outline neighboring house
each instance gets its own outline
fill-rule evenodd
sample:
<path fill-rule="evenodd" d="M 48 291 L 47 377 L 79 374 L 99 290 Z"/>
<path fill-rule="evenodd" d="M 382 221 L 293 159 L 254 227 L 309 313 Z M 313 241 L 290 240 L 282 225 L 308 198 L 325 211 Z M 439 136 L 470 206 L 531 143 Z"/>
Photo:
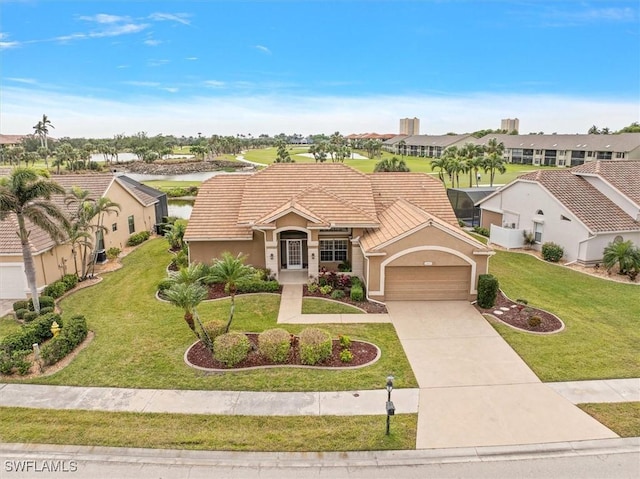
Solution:
<path fill-rule="evenodd" d="M 565 170 L 541 170 L 524 175 L 479 202 L 482 226 L 491 230 L 490 243 L 514 248 L 523 246 L 523 231 L 534 232 L 537 249 L 545 242 L 554 242 L 564 247 L 565 261 L 576 261 L 585 265 L 593 265 L 602 261 L 603 249 L 614 240 L 630 240 L 640 247 L 640 160 L 626 160 L 622 161 L 596 161 Z"/>
<path fill-rule="evenodd" d="M 107 197 L 112 201 L 119 204 L 121 208 L 118 214 L 105 215 L 103 223 L 107 230 L 105 234 L 95 238 L 96 252 L 103 252 L 111 247 L 123 249 L 129 236 L 133 233 L 141 231 L 151 231 L 159 221 L 156 215 L 156 205 L 164 200 L 166 209 L 166 195 L 156 190 L 154 194 L 127 177 L 109 174 L 87 175 L 70 175 L 53 175 L 52 179 L 68 191 L 75 186 L 89 191 L 91 198 Z M 0 222 L 0 299 L 18 299 L 27 297 L 28 291 L 20 241 L 17 233 L 18 227 L 15 215 L 9 215 L 5 220 Z M 70 243 L 56 244 L 49 236 L 37 227 L 30 225 L 31 234 L 29 238 L 36 268 L 37 285 L 39 290 L 68 273 L 74 273 L 76 261 L 80 266 L 80 254 L 74 257 Z M 69 212 L 64 196 L 56 195 L 53 199 L 57 205 Z"/>
<path fill-rule="evenodd" d="M 384 142 L 382 148 L 386 151 L 395 154 L 409 156 L 437 158 L 442 157 L 443 151 L 452 146 L 461 146 L 466 142 L 476 139 L 469 134 L 461 135 L 415 135 L 409 136 L 403 135 L 399 135 Z"/>
<path fill-rule="evenodd" d="M 306 277 L 316 278 L 321 268 L 336 270 L 341 263 L 349 262 L 353 273 L 364 280 L 369 298 L 377 301 L 400 300 L 472 300 L 476 298 L 478 274 L 486 273 L 492 250 L 468 235 L 459 227 L 443 186 L 437 179 L 421 173 L 385 173 L 363 174 L 339 163 L 322 164 L 274 164 L 252 175 L 240 174 L 218 175 L 202 183 L 184 238 L 189 245 L 190 261 L 208 263 L 226 251 L 248 255 L 248 262 L 256 267 L 267 268 L 277 277 L 288 271 L 306 271 Z"/>
<path fill-rule="evenodd" d="M 0 147 L 10 147 L 17 146 L 22 144 L 22 140 L 29 135 L 12 135 L 0 134 Z"/>

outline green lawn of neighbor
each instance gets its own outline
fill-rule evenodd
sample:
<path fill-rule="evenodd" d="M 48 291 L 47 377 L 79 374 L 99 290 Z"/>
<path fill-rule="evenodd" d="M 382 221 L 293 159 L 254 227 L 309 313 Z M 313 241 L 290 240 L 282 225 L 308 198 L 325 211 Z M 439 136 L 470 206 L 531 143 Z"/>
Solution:
<path fill-rule="evenodd" d="M 512 299 L 522 298 L 528 300 L 529 305 L 545 309 L 559 316 L 566 326 L 564 331 L 551 335 L 535 335 L 517 331 L 495 321 L 494 326 L 497 330 L 543 381 L 564 381 L 609 378 L 627 378 L 640 377 L 640 286 L 613 282 L 583 274 L 563 267 L 544 262 L 528 254 L 498 251 L 490 260 L 489 271 L 498 278 L 501 289 Z"/>
<path fill-rule="evenodd" d="M 171 180 L 146 180 L 142 183 L 151 187 L 162 190 L 173 188 L 183 187 L 200 186 L 202 182 L 200 181 L 193 181 Z"/>
<path fill-rule="evenodd" d="M 416 449 L 417 414 L 400 414 L 393 417 L 390 436 L 385 435 L 385 416 L 236 416 L 108 412 L 14 408 L 0 408 L 0 441 L 7 443 L 33 443 L 146 448 L 236 451 L 327 451 L 394 450 Z"/>
<path fill-rule="evenodd" d="M 340 334 L 372 342 L 382 349 L 382 358 L 373 365 L 358 370 L 313 370 L 297 368 L 278 368 L 218 374 L 207 374 L 189 367 L 183 362 L 183 353 L 196 339 L 184 321 L 181 309 L 155 299 L 156 284 L 166 275 L 165 268 L 170 259 L 165 239 L 155 239 L 147 242 L 121 260 L 124 268 L 106 275 L 100 284 L 79 291 L 59 302 L 64 315 L 84 314 L 95 337 L 90 345 L 76 357 L 70 365 L 50 377 L 34 379 L 30 382 L 49 384 L 146 388 L 289 391 L 380 389 L 389 374 L 395 375 L 398 388 L 416 387 L 417 383 L 392 324 L 324 324 L 320 326 L 336 337 Z M 258 332 L 275 327 L 281 296 L 272 294 L 237 296 L 233 330 Z M 197 310 L 203 321 L 228 318 L 229 299 L 202 303 Z M 277 325 L 297 334 L 305 325 Z"/>
<path fill-rule="evenodd" d="M 579 404 L 578 406 L 621 437 L 640 437 L 640 401 L 636 402 L 610 403 L 591 403 Z"/>
<path fill-rule="evenodd" d="M 302 314 L 366 314 L 362 310 L 343 303 L 320 298 L 303 298 L 302 307 Z"/>

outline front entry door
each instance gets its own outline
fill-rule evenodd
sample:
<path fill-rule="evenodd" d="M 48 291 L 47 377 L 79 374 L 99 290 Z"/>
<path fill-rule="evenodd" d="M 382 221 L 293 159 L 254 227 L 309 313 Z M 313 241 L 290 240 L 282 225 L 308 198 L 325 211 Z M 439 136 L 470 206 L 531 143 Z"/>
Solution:
<path fill-rule="evenodd" d="M 296 239 L 290 239 L 286 240 L 287 260 L 287 269 L 302 269 L 303 265 L 302 256 L 302 240 Z"/>

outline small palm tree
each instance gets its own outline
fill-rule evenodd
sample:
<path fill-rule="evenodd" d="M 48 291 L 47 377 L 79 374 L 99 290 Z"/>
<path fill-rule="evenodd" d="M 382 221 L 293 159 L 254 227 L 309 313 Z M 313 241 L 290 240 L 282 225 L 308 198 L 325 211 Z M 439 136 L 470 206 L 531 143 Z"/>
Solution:
<path fill-rule="evenodd" d="M 201 281 L 205 278 L 206 274 L 205 269 L 203 264 L 197 263 L 193 263 L 186 267 L 180 268 L 180 270 L 171 274 L 169 279 L 172 283 L 177 284 L 201 284 Z"/>
<path fill-rule="evenodd" d="M 235 295 L 237 291 L 238 283 L 248 279 L 254 274 L 254 270 L 251 266 L 245 265 L 246 255 L 239 254 L 235 256 L 228 252 L 224 252 L 221 258 L 215 259 L 210 269 L 207 280 L 217 283 L 224 283 L 231 297 L 231 302 L 229 318 L 226 327 L 225 332 L 229 331 L 232 322 L 235 309 Z"/>
<path fill-rule="evenodd" d="M 409 172 L 410 170 L 407 166 L 404 159 L 399 160 L 395 157 L 391 158 L 382 160 L 376 164 L 374 168 L 374 172 Z"/>
<path fill-rule="evenodd" d="M 47 235 L 55 241 L 62 241 L 65 237 L 65 231 L 68 227 L 69 223 L 64 213 L 56 204 L 51 201 L 51 196 L 55 194 L 64 194 L 64 188 L 47 178 L 39 175 L 36 171 L 28 168 L 15 168 L 9 176 L 0 180 L 0 219 L 4 219 L 10 214 L 16 214 L 18 225 L 18 233 L 21 243 L 26 276 L 33 302 L 34 310 L 39 313 L 40 308 L 37 287 L 35 266 L 30 245 L 29 238 L 31 231 L 27 221 L 43 230 Z"/>
<path fill-rule="evenodd" d="M 207 291 L 205 287 L 198 283 L 174 283 L 171 287 L 164 291 L 164 295 L 169 302 L 175 306 L 184 309 L 184 319 L 190 328 L 199 339 L 199 336 L 196 331 L 194 317 L 195 308 L 207 297 Z"/>
<path fill-rule="evenodd" d="M 609 271 L 617 265 L 620 274 L 627 275 L 634 278 L 640 270 L 640 249 L 635 246 L 631 240 L 626 241 L 615 241 L 608 244 L 605 248 L 603 254 L 603 264 Z"/>

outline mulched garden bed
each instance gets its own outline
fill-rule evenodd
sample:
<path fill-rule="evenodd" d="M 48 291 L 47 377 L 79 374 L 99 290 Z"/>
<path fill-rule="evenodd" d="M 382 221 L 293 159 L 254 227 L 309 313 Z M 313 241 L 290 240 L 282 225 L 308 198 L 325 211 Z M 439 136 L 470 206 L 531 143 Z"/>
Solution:
<path fill-rule="evenodd" d="M 488 314 L 505 323 L 513 327 L 524 331 L 540 333 L 550 333 L 560 331 L 564 326 L 561 320 L 551 313 L 523 304 L 513 301 L 507 297 L 500 291 L 498 294 L 494 307 L 486 309 L 479 307 L 476 303 L 476 309 L 483 314 Z M 535 316 L 539 317 L 541 321 L 538 326 L 532 327 L 529 324 L 529 319 Z M 502 314 L 496 314 L 496 310 L 502 312 Z"/>
<path fill-rule="evenodd" d="M 191 346 L 187 353 L 187 358 L 190 363 L 203 368 L 233 370 L 253 367 L 268 366 L 298 365 L 303 366 L 296 345 L 291 348 L 288 361 L 282 364 L 270 362 L 257 351 L 258 333 L 246 333 L 252 345 L 252 350 L 246 359 L 233 367 L 228 367 L 223 363 L 215 360 L 210 352 L 201 341 Z M 353 355 L 352 361 L 347 363 L 340 361 L 341 348 L 339 340 L 333 340 L 332 355 L 326 360 L 315 365 L 315 367 L 333 368 L 338 369 L 365 365 L 377 359 L 378 349 L 372 344 L 355 340 L 352 340 L 349 349 Z"/>
<path fill-rule="evenodd" d="M 308 291 L 307 285 L 303 285 L 303 297 L 313 297 L 325 299 L 329 299 L 357 307 L 371 314 L 383 314 L 387 313 L 386 305 L 368 301 L 357 302 L 352 300 L 347 293 L 344 298 L 338 299 L 334 299 L 327 295 L 322 294 L 319 290 L 313 293 Z"/>

